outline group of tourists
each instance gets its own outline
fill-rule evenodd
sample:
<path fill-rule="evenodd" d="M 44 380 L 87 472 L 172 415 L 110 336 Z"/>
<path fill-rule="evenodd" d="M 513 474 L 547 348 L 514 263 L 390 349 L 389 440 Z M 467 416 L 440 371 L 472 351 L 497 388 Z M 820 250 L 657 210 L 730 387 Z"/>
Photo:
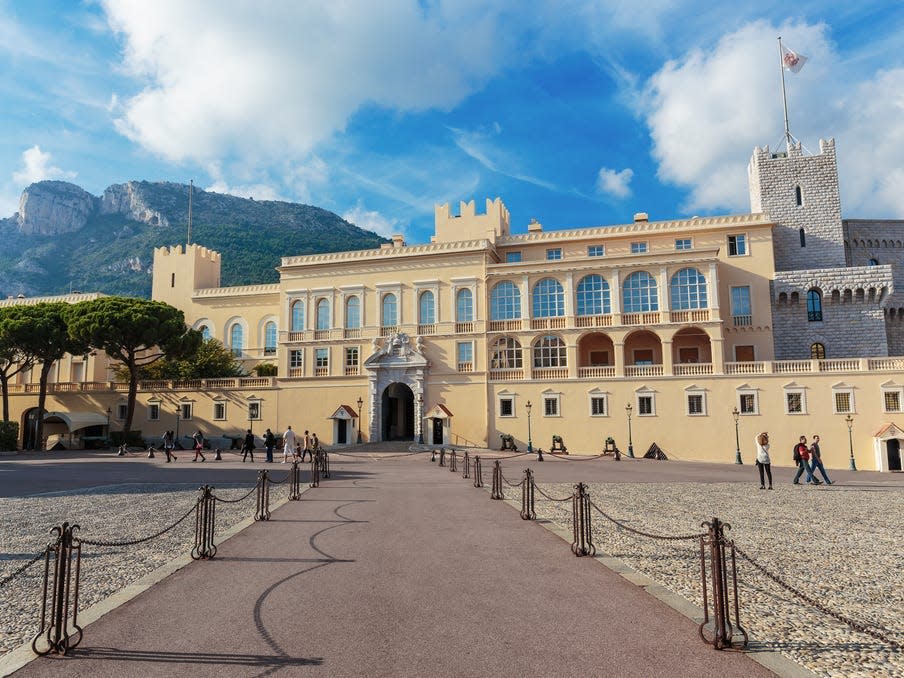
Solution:
<path fill-rule="evenodd" d="M 313 462 L 315 452 L 319 452 L 321 448 L 320 442 L 316 433 L 311 433 L 305 429 L 303 436 L 298 436 L 290 425 L 282 436 L 283 448 L 283 459 L 282 463 L 287 463 L 290 457 L 294 460 L 304 461 L 308 455 Z M 268 457 L 267 461 L 272 461 L 272 448 L 275 447 L 276 440 L 268 428 L 266 433 L 273 439 L 273 446 L 267 443 Z"/>
<path fill-rule="evenodd" d="M 321 445 L 316 433 L 311 433 L 305 429 L 303 436 L 298 436 L 289 425 L 282 437 L 284 464 L 290 459 L 304 461 L 307 455 L 313 462 L 315 453 L 321 449 Z M 162 438 L 162 447 L 166 457 L 166 464 L 176 460 L 175 450 L 176 442 L 174 431 L 167 429 Z M 242 447 L 242 460 L 243 464 L 250 455 L 250 461 L 254 463 L 255 438 L 251 429 L 248 429 L 244 437 Z M 267 427 L 264 437 L 264 445 L 266 452 L 266 462 L 274 462 L 273 454 L 278 442 L 277 436 Z M 197 431 L 192 437 L 195 457 L 191 461 L 207 461 L 203 453 L 204 445 L 204 438 L 201 431 Z"/>
<path fill-rule="evenodd" d="M 801 476 L 806 472 L 806 483 L 816 485 L 823 484 L 815 475 L 818 468 L 826 485 L 834 484 L 829 478 L 822 460 L 819 443 L 820 439 L 819 435 L 814 435 L 812 442 L 808 447 L 806 436 L 801 435 L 793 450 L 793 460 L 798 468 L 792 484 L 799 485 Z M 765 481 L 768 476 L 768 489 L 773 490 L 773 484 L 771 470 L 771 461 L 769 453 L 769 436 L 767 432 L 762 432 L 756 436 L 756 463 L 759 473 L 760 483 L 760 489 L 766 489 Z"/>

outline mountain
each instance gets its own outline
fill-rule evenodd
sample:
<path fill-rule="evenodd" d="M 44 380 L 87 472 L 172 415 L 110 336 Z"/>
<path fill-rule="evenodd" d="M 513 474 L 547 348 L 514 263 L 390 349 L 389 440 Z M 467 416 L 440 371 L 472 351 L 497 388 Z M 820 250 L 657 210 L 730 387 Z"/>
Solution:
<path fill-rule="evenodd" d="M 18 212 L 8 219 L 0 219 L 0 240 L 6 244 L 0 251 L 0 298 L 22 294 L 29 296 L 61 294 L 74 290 L 146 297 L 150 296 L 153 248 L 187 242 L 189 185 L 166 182 L 133 181 L 109 186 L 99 198 L 79 187 L 64 181 L 43 181 L 28 186 L 20 197 Z M 277 282 L 280 257 L 345 250 L 375 248 L 388 240 L 355 226 L 330 211 L 307 205 L 276 201 L 258 201 L 194 188 L 192 198 L 192 241 L 222 253 L 222 284 L 231 285 Z"/>

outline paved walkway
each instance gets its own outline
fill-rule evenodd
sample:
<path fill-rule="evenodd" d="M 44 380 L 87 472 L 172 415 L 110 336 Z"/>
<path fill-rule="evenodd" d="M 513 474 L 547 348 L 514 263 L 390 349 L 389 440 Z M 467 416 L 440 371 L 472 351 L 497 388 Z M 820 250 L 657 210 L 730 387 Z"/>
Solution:
<path fill-rule="evenodd" d="M 219 546 L 215 560 L 190 564 L 85 629 L 84 643 L 70 657 L 38 659 L 14 675 L 25 676 L 187 675 L 249 676 L 276 675 L 460 676 L 591 675 L 626 676 L 765 676 L 771 673 L 741 654 L 715 651 L 700 641 L 695 624 L 590 558 L 573 558 L 566 543 L 536 523 L 523 521 L 509 505 L 489 500 L 488 492 L 418 456 L 376 462 L 336 456 L 332 478 L 275 511 L 270 522 L 255 524 Z"/>

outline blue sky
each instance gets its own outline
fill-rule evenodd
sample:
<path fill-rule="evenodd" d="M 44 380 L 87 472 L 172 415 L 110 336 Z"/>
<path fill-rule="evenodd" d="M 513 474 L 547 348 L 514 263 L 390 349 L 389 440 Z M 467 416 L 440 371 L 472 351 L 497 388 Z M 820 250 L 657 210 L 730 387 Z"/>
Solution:
<path fill-rule="evenodd" d="M 409 242 L 426 242 L 433 229 L 433 204 L 501 196 L 512 213 L 512 231 L 523 232 L 532 217 L 551 229 L 629 222 L 636 211 L 647 211 L 652 219 L 747 211 L 746 164 L 753 147 L 783 141 L 777 38 L 810 60 L 798 74 L 787 74 L 791 129 L 807 149 L 818 150 L 818 138 L 837 138 L 844 214 L 848 217 L 904 218 L 904 2 L 797 2 L 682 3 L 663 0 L 628 1 L 482 2 L 475 0 L 283 2 L 190 1 L 0 2 L 0 216 L 12 215 L 25 185 L 46 178 L 71 180 L 98 196 L 107 185 L 133 179 L 193 181 L 202 188 L 262 199 L 284 199 L 318 205 L 383 234 L 404 232 Z"/>

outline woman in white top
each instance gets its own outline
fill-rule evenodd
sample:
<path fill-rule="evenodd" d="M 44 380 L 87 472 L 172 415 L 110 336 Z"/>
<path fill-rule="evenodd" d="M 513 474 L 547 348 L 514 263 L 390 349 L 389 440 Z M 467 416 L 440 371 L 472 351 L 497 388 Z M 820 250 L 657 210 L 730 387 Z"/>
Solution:
<path fill-rule="evenodd" d="M 758 468 L 761 484 L 759 489 L 765 489 L 764 469 L 769 482 L 768 489 L 772 490 L 771 460 L 769 456 L 769 440 L 768 433 L 762 432 L 756 436 L 756 464 Z"/>

